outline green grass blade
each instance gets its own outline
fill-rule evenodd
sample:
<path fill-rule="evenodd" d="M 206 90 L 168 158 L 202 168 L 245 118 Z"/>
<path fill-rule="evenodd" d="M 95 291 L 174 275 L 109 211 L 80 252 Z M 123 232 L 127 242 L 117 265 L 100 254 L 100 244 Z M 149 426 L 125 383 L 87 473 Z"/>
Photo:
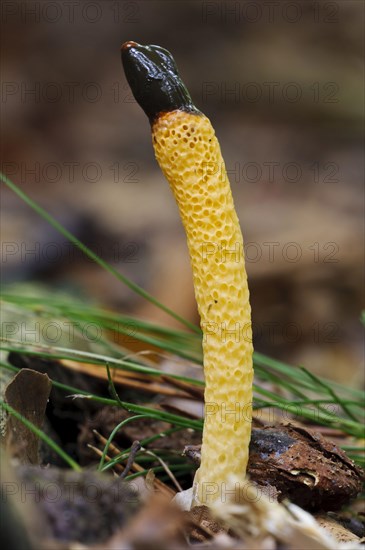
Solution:
<path fill-rule="evenodd" d="M 35 350 L 24 347 L 24 342 L 4 339 L 0 337 L 0 342 L 5 342 L 0 348 L 5 351 L 23 353 L 29 355 L 49 358 L 50 360 L 55 359 L 75 360 L 81 363 L 89 363 L 102 366 L 108 364 L 113 365 L 113 368 L 117 368 L 124 370 L 157 376 L 162 375 L 199 386 L 204 386 L 204 382 L 193 378 L 175 374 L 162 372 L 161 370 L 139 364 L 134 362 L 93 353 L 80 350 L 75 350 L 54 346 L 50 352 L 50 345 L 27 343 L 27 346 L 36 348 Z M 38 349 L 44 349 L 45 351 L 38 351 Z"/>
<path fill-rule="evenodd" d="M 335 403 L 337 403 L 348 417 L 356 422 L 357 420 L 356 416 L 352 414 L 351 410 L 349 408 L 344 400 L 342 400 L 330 386 L 326 384 L 319 378 L 304 367 L 300 367 L 307 375 L 307 376 L 313 380 L 325 390 L 333 398 Z"/>
<path fill-rule="evenodd" d="M 170 428 L 162 432 L 141 440 L 140 443 L 142 447 L 146 447 L 150 443 L 156 440 L 182 430 L 184 428 L 178 427 Z M 110 461 L 104 465 L 101 471 L 104 471 L 113 468 L 117 464 L 127 459 L 131 451 L 131 447 L 128 448 L 115 457 Z"/>
<path fill-rule="evenodd" d="M 363 325 L 365 326 L 365 311 L 364 309 L 361 313 L 360 319 Z"/>
<path fill-rule="evenodd" d="M 0 171 L 0 179 L 19 197 L 45 220 L 55 229 L 93 261 L 120 281 L 137 294 L 156 306 L 194 332 L 200 332 L 200 329 L 192 323 L 184 319 L 169 308 L 161 303 L 150 294 L 138 285 L 120 273 L 85 245 L 45 210 L 34 201 L 23 191 Z"/>
<path fill-rule="evenodd" d="M 131 413 L 142 415 L 146 415 L 150 418 L 168 423 L 185 428 L 189 428 L 201 431 L 203 425 L 202 421 L 190 419 L 179 415 L 166 412 L 162 410 L 147 407 L 124 401 L 121 401 L 121 407 Z M 57 382 L 52 379 L 52 384 L 61 389 L 70 393 L 74 396 L 83 396 L 104 404 L 115 406 L 120 406 L 116 400 L 99 397 L 86 391 L 82 391 L 77 388 Z M 10 366 L 9 370 L 19 371 L 18 367 L 14 367 Z M 1 366 L 8 368 L 3 362 L 0 362 Z"/>
<path fill-rule="evenodd" d="M 122 421 L 114 428 L 109 437 L 104 448 L 102 456 L 99 464 L 98 469 L 100 472 L 103 468 L 105 460 L 109 447 L 115 436 L 118 431 L 127 424 L 137 419 L 149 418 L 148 417 L 147 415 L 136 415 L 131 417 L 130 417 Z"/>
<path fill-rule="evenodd" d="M 18 412 L 18 411 L 2 400 L 0 400 L 0 407 L 13 416 L 18 420 L 22 422 L 27 428 L 43 441 L 61 457 L 73 470 L 77 471 L 81 471 L 81 467 L 60 447 L 40 429 L 36 426 L 30 421 Z"/>

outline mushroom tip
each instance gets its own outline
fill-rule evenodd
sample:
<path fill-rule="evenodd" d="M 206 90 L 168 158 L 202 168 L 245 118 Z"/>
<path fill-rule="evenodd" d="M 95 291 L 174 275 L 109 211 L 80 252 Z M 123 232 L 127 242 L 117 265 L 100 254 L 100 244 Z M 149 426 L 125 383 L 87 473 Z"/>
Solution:
<path fill-rule="evenodd" d="M 133 41 L 125 41 L 121 46 L 121 52 L 126 51 L 133 47 L 137 47 L 138 45 L 139 44 Z"/>

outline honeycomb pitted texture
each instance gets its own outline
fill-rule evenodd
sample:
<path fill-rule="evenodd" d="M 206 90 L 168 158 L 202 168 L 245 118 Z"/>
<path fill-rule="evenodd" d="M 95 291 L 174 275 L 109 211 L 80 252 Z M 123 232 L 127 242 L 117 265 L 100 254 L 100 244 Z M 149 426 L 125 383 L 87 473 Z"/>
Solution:
<path fill-rule="evenodd" d="M 204 368 L 206 382 L 205 399 L 205 418 L 201 464 L 194 482 L 197 503 L 207 504 L 222 497 L 230 474 L 244 481 L 248 458 L 248 448 L 251 430 L 252 398 L 252 382 L 253 378 L 251 316 L 247 278 L 245 269 L 242 236 L 220 147 L 209 119 L 203 115 L 192 114 L 180 111 L 161 114 L 152 127 L 154 149 L 157 160 L 174 193 L 186 233 L 193 272 L 194 287 L 203 333 Z"/>

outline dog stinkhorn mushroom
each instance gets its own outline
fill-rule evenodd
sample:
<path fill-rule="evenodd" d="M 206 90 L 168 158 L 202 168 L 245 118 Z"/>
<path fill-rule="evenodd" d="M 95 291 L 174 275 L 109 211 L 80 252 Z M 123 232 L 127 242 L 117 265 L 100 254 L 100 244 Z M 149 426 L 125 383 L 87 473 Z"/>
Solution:
<path fill-rule="evenodd" d="M 204 371 L 206 384 L 205 395 L 205 418 L 201 456 L 201 465 L 194 478 L 194 503 L 208 505 L 220 498 L 224 499 L 229 477 L 234 476 L 237 483 L 244 483 L 247 464 L 251 427 L 252 405 L 253 353 L 249 293 L 243 253 L 243 240 L 220 147 L 209 119 L 195 107 L 189 94 L 180 77 L 174 60 L 168 51 L 158 46 L 143 46 L 131 41 L 122 45 L 122 59 L 126 76 L 135 98 L 147 115 L 151 123 L 153 144 L 157 160 L 175 196 L 186 233 L 192 266 L 195 292 L 203 335 Z"/>

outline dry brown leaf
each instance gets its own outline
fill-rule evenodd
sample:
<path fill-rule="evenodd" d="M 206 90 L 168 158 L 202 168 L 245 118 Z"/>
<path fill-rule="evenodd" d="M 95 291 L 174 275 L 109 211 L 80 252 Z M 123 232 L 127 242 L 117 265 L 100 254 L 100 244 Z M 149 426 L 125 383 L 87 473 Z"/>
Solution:
<path fill-rule="evenodd" d="M 5 399 L 8 404 L 36 426 L 40 429 L 43 424 L 46 408 L 52 385 L 51 381 L 46 374 L 42 374 L 30 369 L 21 369 L 8 385 L 5 391 Z M 7 421 L 6 432 L 6 446 L 12 449 L 12 454 L 15 454 L 21 463 L 39 464 L 39 438 L 19 420 L 9 414 Z"/>
<path fill-rule="evenodd" d="M 186 547 L 183 533 L 183 529 L 186 524 L 186 520 L 182 511 L 172 503 L 170 499 L 160 494 L 154 494 L 127 528 L 118 532 L 103 545 L 100 549 L 119 550 L 122 548 L 130 548 L 134 550 L 156 549 L 163 550 L 180 550 Z M 95 550 L 99 550 L 98 546 Z"/>

